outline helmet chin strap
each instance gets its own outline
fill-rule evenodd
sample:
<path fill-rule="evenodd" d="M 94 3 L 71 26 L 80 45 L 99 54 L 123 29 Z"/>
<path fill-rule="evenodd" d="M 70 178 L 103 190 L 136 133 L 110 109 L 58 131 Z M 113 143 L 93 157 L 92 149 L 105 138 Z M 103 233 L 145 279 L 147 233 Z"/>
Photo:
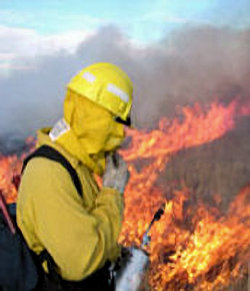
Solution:
<path fill-rule="evenodd" d="M 126 120 L 121 119 L 119 116 L 117 117 L 115 117 L 115 121 L 119 123 L 123 124 L 130 127 L 131 125 L 131 119 L 129 115 Z"/>

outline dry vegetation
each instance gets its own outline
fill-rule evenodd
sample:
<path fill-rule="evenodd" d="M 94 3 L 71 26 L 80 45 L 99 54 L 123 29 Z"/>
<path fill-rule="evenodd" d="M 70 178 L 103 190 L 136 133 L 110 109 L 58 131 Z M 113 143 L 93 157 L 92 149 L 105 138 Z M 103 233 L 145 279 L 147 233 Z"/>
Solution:
<path fill-rule="evenodd" d="M 226 212 L 229 204 L 242 188 L 250 183 L 250 117 L 244 117 L 237 123 L 237 127 L 232 131 L 228 133 L 223 137 L 211 143 L 189 149 L 183 150 L 173 157 L 167 166 L 165 174 L 158 182 L 162 188 L 166 182 L 175 185 L 180 185 L 181 180 L 196 194 L 191 199 L 195 206 L 195 201 L 201 199 L 206 203 L 212 204 L 215 203 L 213 196 L 217 193 L 222 200 L 217 204 L 222 212 Z M 226 289 L 232 291 L 248 291 L 250 282 L 247 272 L 243 279 Z M 178 183 L 173 183 L 174 180 Z"/>

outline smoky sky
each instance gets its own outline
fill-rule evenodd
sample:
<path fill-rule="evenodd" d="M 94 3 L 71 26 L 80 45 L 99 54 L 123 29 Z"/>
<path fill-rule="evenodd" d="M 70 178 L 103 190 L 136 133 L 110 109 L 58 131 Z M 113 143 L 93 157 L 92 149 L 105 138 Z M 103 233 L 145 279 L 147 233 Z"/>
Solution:
<path fill-rule="evenodd" d="M 38 128 L 52 125 L 61 116 L 66 86 L 72 76 L 85 66 L 95 62 L 112 62 L 125 70 L 133 81 L 135 90 L 132 117 L 138 127 L 154 128 L 161 116 L 173 116 L 177 106 L 191 104 L 197 101 L 203 104 L 208 104 L 213 100 L 218 98 L 225 102 L 239 95 L 243 98 L 249 98 L 250 56 L 250 29 L 234 30 L 228 28 L 202 27 L 186 27 L 167 35 L 159 42 L 143 47 L 136 46 L 128 37 L 114 26 L 107 26 L 102 28 L 94 35 L 84 40 L 73 55 L 62 50 L 58 55 L 38 57 L 31 59 L 23 59 L 21 63 L 29 65 L 31 69 L 23 71 L 15 71 L 7 77 L 0 77 L 0 94 L 1 98 L 0 117 L 0 143 L 6 143 L 15 137 L 24 138 L 35 133 Z"/>

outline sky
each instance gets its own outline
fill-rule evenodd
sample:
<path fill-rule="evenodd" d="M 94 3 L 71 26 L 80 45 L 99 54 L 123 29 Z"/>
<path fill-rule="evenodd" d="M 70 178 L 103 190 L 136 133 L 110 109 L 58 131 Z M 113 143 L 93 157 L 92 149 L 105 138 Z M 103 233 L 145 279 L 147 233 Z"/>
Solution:
<path fill-rule="evenodd" d="M 194 103 L 198 100 L 207 103 L 214 96 L 238 94 L 250 97 L 248 77 L 250 73 L 250 0 L 139 0 L 135 1 L 95 0 L 0 0 L 0 152 L 5 148 L 9 149 L 11 143 L 15 148 L 18 135 L 22 141 L 29 135 L 34 135 L 38 128 L 52 125 L 61 117 L 66 86 L 72 76 L 84 67 L 94 62 L 107 61 L 122 67 L 134 82 L 135 94 L 132 116 L 139 127 L 154 128 L 162 116 L 172 116 L 176 107 Z"/>
<path fill-rule="evenodd" d="M 48 55 L 64 50 L 73 53 L 77 48 L 80 42 L 92 35 L 102 26 L 113 25 L 119 28 L 137 46 L 149 45 L 158 41 L 167 34 L 184 26 L 193 25 L 214 25 L 218 27 L 228 26 L 237 29 L 241 29 L 250 25 L 250 19 L 249 15 L 250 7 L 249 0 L 154 0 L 128 0 L 124 1 L 106 0 L 53 0 L 0 0 L 0 74 L 6 74 L 13 70 L 24 70 L 30 67 L 19 62 L 19 58 L 32 57 L 39 55 Z"/>

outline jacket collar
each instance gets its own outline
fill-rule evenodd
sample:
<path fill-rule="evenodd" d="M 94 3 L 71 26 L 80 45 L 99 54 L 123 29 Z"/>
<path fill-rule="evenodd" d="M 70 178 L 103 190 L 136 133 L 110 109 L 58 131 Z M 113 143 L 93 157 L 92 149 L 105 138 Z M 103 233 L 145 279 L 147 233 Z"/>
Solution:
<path fill-rule="evenodd" d="M 80 161 L 73 156 L 60 145 L 55 142 L 52 141 L 49 136 L 49 131 L 50 133 L 51 128 L 44 128 L 37 131 L 37 147 L 44 145 L 47 145 L 55 149 L 63 155 L 70 163 L 73 167 L 75 169 L 80 162 Z"/>

